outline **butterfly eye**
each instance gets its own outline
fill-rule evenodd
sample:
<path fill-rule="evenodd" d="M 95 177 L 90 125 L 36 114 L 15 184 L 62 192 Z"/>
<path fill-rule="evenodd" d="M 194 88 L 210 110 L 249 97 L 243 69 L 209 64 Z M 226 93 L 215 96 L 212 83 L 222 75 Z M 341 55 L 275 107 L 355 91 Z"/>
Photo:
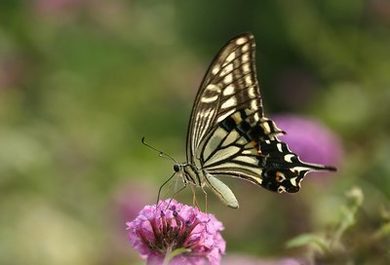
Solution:
<path fill-rule="evenodd" d="M 177 164 L 176 163 L 173 167 L 174 171 L 177 172 L 180 170 L 180 166 Z"/>

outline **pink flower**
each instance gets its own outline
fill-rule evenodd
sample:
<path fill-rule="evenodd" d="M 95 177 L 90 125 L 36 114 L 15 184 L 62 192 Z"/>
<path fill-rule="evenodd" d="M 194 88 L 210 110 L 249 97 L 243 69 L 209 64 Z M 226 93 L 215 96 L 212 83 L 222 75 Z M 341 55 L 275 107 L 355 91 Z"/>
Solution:
<path fill-rule="evenodd" d="M 162 201 L 157 205 L 148 205 L 143 208 L 135 220 L 127 223 L 129 234 L 129 239 L 132 246 L 138 251 L 142 258 L 146 259 L 148 265 L 157 265 L 161 264 L 172 255 L 172 258 L 168 264 L 173 265 L 185 264 L 196 265 L 216 265 L 220 264 L 221 257 L 224 253 L 226 244 L 220 233 L 224 228 L 221 222 L 216 219 L 214 215 L 201 212 L 199 209 L 179 203 L 172 199 Z"/>
<path fill-rule="evenodd" d="M 287 143 L 292 151 L 299 156 L 302 161 L 327 165 L 340 166 L 343 156 L 343 150 L 340 139 L 334 133 L 319 122 L 308 118 L 288 114 L 286 115 L 279 115 L 271 116 L 279 128 L 287 132 L 288 133 L 279 137 L 279 138 Z"/>

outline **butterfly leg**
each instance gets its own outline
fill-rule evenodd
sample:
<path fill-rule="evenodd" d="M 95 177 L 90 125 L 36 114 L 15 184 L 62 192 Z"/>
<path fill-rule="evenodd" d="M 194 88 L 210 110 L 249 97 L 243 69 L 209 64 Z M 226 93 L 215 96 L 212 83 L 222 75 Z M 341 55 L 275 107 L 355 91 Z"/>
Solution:
<path fill-rule="evenodd" d="M 199 207 L 199 205 L 196 198 L 196 193 L 195 186 L 193 185 L 191 185 L 191 189 L 193 194 L 193 205 L 195 205 L 198 209 L 202 209 Z"/>
<path fill-rule="evenodd" d="M 170 205 L 172 200 L 177 196 L 177 194 L 184 190 L 184 189 L 188 186 L 184 183 L 183 187 L 182 187 L 178 190 L 175 192 L 174 193 L 170 199 L 168 204 L 165 210 L 166 210 L 168 209 Z M 158 204 L 157 207 L 158 209 Z"/>
<path fill-rule="evenodd" d="M 203 194 L 204 192 L 205 204 L 205 211 L 207 214 L 208 210 L 208 195 L 204 188 L 204 185 L 201 186 L 201 187 Z"/>

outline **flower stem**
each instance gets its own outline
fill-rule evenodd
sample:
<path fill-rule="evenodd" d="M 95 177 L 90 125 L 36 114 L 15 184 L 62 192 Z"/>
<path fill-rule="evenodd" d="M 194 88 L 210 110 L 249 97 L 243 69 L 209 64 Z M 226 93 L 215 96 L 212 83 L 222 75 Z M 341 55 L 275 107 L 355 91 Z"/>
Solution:
<path fill-rule="evenodd" d="M 169 265 L 170 261 L 175 257 L 184 253 L 187 253 L 191 251 L 190 249 L 183 248 L 179 248 L 172 251 L 168 250 L 166 254 L 163 262 L 162 265 Z"/>

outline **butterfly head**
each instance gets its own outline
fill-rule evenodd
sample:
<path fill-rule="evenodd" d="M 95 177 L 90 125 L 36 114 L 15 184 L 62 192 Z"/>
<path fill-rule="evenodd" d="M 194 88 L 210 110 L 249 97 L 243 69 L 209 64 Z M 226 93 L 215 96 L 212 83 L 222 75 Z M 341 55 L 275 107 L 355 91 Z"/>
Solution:
<path fill-rule="evenodd" d="M 175 163 L 173 167 L 175 174 L 178 173 L 180 174 L 182 178 L 184 183 L 191 183 L 196 185 L 200 185 L 200 174 L 196 167 L 194 165 L 187 163 Z"/>
<path fill-rule="evenodd" d="M 181 164 L 175 163 L 173 167 L 174 172 L 178 173 L 181 169 L 183 166 Z"/>

